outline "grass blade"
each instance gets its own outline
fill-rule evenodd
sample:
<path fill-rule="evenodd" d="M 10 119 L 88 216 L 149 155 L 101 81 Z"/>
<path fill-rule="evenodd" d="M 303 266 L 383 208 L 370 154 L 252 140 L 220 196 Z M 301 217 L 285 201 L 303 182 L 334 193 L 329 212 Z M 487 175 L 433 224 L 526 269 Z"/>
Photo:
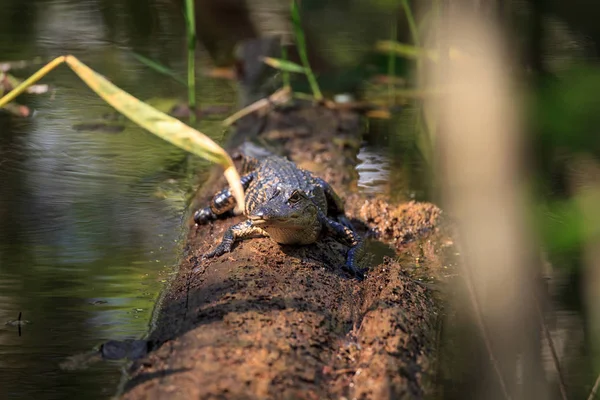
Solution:
<path fill-rule="evenodd" d="M 290 61 L 283 59 L 274 58 L 270 57 L 264 57 L 263 60 L 264 63 L 274 68 L 285 72 L 302 73 L 307 73 L 304 67 L 300 65 Z"/>
<path fill-rule="evenodd" d="M 304 33 L 302 29 L 299 8 L 296 0 L 292 0 L 291 7 L 291 14 L 294 33 L 297 47 L 300 58 L 305 70 L 306 75 L 313 92 L 314 97 L 317 101 L 321 101 L 323 97 L 315 77 L 309 63 L 305 38 Z"/>
<path fill-rule="evenodd" d="M 0 107 L 4 106 L 15 98 L 57 66 L 64 62 L 98 95 L 118 111 L 140 126 L 166 141 L 212 162 L 220 164 L 224 169 L 224 174 L 229 184 L 237 204 L 236 211 L 241 212 L 244 208 L 244 194 L 237 171 L 229 154 L 209 137 L 145 103 L 114 85 L 105 78 L 88 67 L 72 55 L 58 57 L 47 64 L 16 88 L 5 96 L 0 99 Z"/>
<path fill-rule="evenodd" d="M 376 45 L 376 50 L 382 52 L 389 53 L 393 53 L 402 57 L 410 59 L 417 59 L 427 57 L 432 59 L 432 61 L 437 61 L 437 53 L 432 51 L 428 51 L 419 47 L 407 44 L 397 42 L 393 41 L 379 41 Z"/>
<path fill-rule="evenodd" d="M 181 122 L 181 121 L 159 111 L 117 87 L 72 56 L 66 56 L 66 62 L 83 81 L 103 99 L 121 113 L 137 124 L 165 140 L 183 149 L 222 166 L 225 170 L 225 174 L 238 204 L 238 210 L 243 210 L 244 204 L 244 197 L 239 176 L 236 171 L 231 158 L 220 146 L 207 136 Z"/>
<path fill-rule="evenodd" d="M 402 5 L 404 9 L 413 41 L 416 46 L 419 46 L 419 41 L 420 43 L 419 36 L 417 26 L 415 22 L 415 20 L 411 10 L 410 5 L 408 0 L 402 0 Z"/>
<path fill-rule="evenodd" d="M 188 102 L 191 110 L 190 115 L 190 123 L 195 123 L 195 114 L 194 110 L 196 105 L 195 98 L 196 91 L 195 86 L 195 56 L 196 38 L 195 21 L 194 0 L 186 0 L 185 6 L 186 4 L 185 14 L 187 29 L 186 28 L 188 52 Z"/>
<path fill-rule="evenodd" d="M 179 83 L 187 87 L 186 81 L 176 74 L 173 70 L 162 64 L 156 61 L 146 57 L 136 52 L 132 52 L 132 54 L 137 60 L 143 64 L 159 73 L 163 74 L 172 78 Z"/>
<path fill-rule="evenodd" d="M 283 84 L 284 88 L 290 88 L 291 86 L 291 82 L 290 75 L 288 71 L 282 71 L 282 76 Z M 287 47 L 284 43 L 281 47 L 281 54 L 282 58 L 284 61 L 288 61 Z"/>

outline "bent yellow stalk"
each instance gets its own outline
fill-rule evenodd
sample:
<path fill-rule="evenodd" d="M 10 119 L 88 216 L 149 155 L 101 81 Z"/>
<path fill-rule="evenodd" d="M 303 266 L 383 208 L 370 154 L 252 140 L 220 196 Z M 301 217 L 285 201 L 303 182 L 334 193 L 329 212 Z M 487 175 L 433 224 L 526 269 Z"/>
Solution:
<path fill-rule="evenodd" d="M 244 209 L 244 196 L 239 176 L 231 158 L 224 149 L 207 136 L 176 119 L 159 111 L 129 94 L 111 83 L 105 78 L 88 67 L 72 55 L 58 57 L 47 64 L 0 100 L 0 108 L 11 101 L 57 66 L 64 62 L 97 94 L 118 111 L 145 129 L 165 140 L 187 151 L 197 155 L 212 162 L 220 164 L 224 169 L 224 174 L 231 188 L 237 203 L 237 211 L 239 212 Z"/>

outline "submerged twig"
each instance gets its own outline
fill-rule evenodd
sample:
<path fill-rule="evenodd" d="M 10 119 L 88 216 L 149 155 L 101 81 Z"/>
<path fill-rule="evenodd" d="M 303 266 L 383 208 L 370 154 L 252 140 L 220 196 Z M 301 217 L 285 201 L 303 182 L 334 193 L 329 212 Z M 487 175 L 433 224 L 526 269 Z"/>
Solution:
<path fill-rule="evenodd" d="M 600 385 L 600 373 L 598 376 L 587 400 L 592 400 L 595 398 L 598 388 Z"/>
<path fill-rule="evenodd" d="M 223 121 L 223 125 L 228 126 L 232 125 L 235 122 L 243 117 L 267 107 L 273 104 L 279 104 L 284 103 L 290 99 L 290 94 L 291 90 L 290 87 L 284 87 L 271 95 L 267 98 L 261 99 L 238 111 Z"/>
<path fill-rule="evenodd" d="M 474 309 L 474 312 L 477 324 L 482 334 L 486 348 L 488 352 L 490 359 L 492 365 L 496 374 L 504 396 L 507 400 L 511 399 L 497 360 L 494 355 L 489 336 L 484 323 L 481 310 L 473 285 L 470 274 L 467 268 L 463 268 L 467 288 L 472 305 Z"/>
<path fill-rule="evenodd" d="M 567 400 L 567 396 L 566 387 L 564 380 L 557 353 L 549 330 L 545 322 L 541 308 L 538 301 L 537 297 L 535 295 L 533 296 L 536 308 L 540 321 L 541 326 L 549 346 L 555 368 L 558 375 L 558 381 L 562 399 Z"/>

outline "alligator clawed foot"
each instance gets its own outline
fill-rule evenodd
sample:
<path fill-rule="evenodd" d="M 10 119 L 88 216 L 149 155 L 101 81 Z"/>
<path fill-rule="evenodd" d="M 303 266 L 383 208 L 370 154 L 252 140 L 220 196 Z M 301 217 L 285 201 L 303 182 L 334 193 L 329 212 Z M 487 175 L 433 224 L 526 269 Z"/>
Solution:
<path fill-rule="evenodd" d="M 215 249 L 207 253 L 203 256 L 203 259 L 205 259 L 217 257 L 222 255 L 231 251 L 232 245 L 233 244 L 225 243 L 220 243 Z"/>
<path fill-rule="evenodd" d="M 349 262 L 345 264 L 344 269 L 359 281 L 363 281 L 365 277 L 365 273 L 364 275 L 365 270 L 358 267 L 353 263 Z"/>
<path fill-rule="evenodd" d="M 357 280 L 362 281 L 365 279 L 365 273 L 366 269 L 359 269 L 355 272 L 355 276 Z"/>

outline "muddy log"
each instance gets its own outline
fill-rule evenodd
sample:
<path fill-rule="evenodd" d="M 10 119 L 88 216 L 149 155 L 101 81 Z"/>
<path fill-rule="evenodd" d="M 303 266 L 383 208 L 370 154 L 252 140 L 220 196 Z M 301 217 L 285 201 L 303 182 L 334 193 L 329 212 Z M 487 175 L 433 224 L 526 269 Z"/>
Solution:
<path fill-rule="evenodd" d="M 189 233 L 179 272 L 164 296 L 155 328 L 150 337 L 153 350 L 145 359 L 135 361 L 122 398 L 227 399 L 319 399 L 335 398 L 380 399 L 421 398 L 431 390 L 430 378 L 434 375 L 433 359 L 438 313 L 430 291 L 408 274 L 398 258 L 385 258 L 383 262 L 371 268 L 364 282 L 353 279 L 342 270 L 347 249 L 333 239 L 325 238 L 317 244 L 297 247 L 279 245 L 267 238 L 247 240 L 237 244 L 233 252 L 214 259 L 202 260 L 201 256 L 216 245 L 227 228 L 244 217 L 234 217 L 196 228 L 190 218 Z M 351 192 L 356 185 L 355 167 L 363 129 L 360 117 L 350 112 L 319 107 L 285 107 L 262 117 L 248 116 L 232 136 L 231 150 L 249 136 L 328 181 L 346 201 L 347 213 L 363 230 L 387 243 L 400 254 L 404 245 L 419 237 L 435 234 L 439 211 L 434 205 L 413 203 L 395 206 L 380 199 L 367 199 Z M 216 170 L 195 198 L 198 204 L 203 204 L 226 183 Z"/>

